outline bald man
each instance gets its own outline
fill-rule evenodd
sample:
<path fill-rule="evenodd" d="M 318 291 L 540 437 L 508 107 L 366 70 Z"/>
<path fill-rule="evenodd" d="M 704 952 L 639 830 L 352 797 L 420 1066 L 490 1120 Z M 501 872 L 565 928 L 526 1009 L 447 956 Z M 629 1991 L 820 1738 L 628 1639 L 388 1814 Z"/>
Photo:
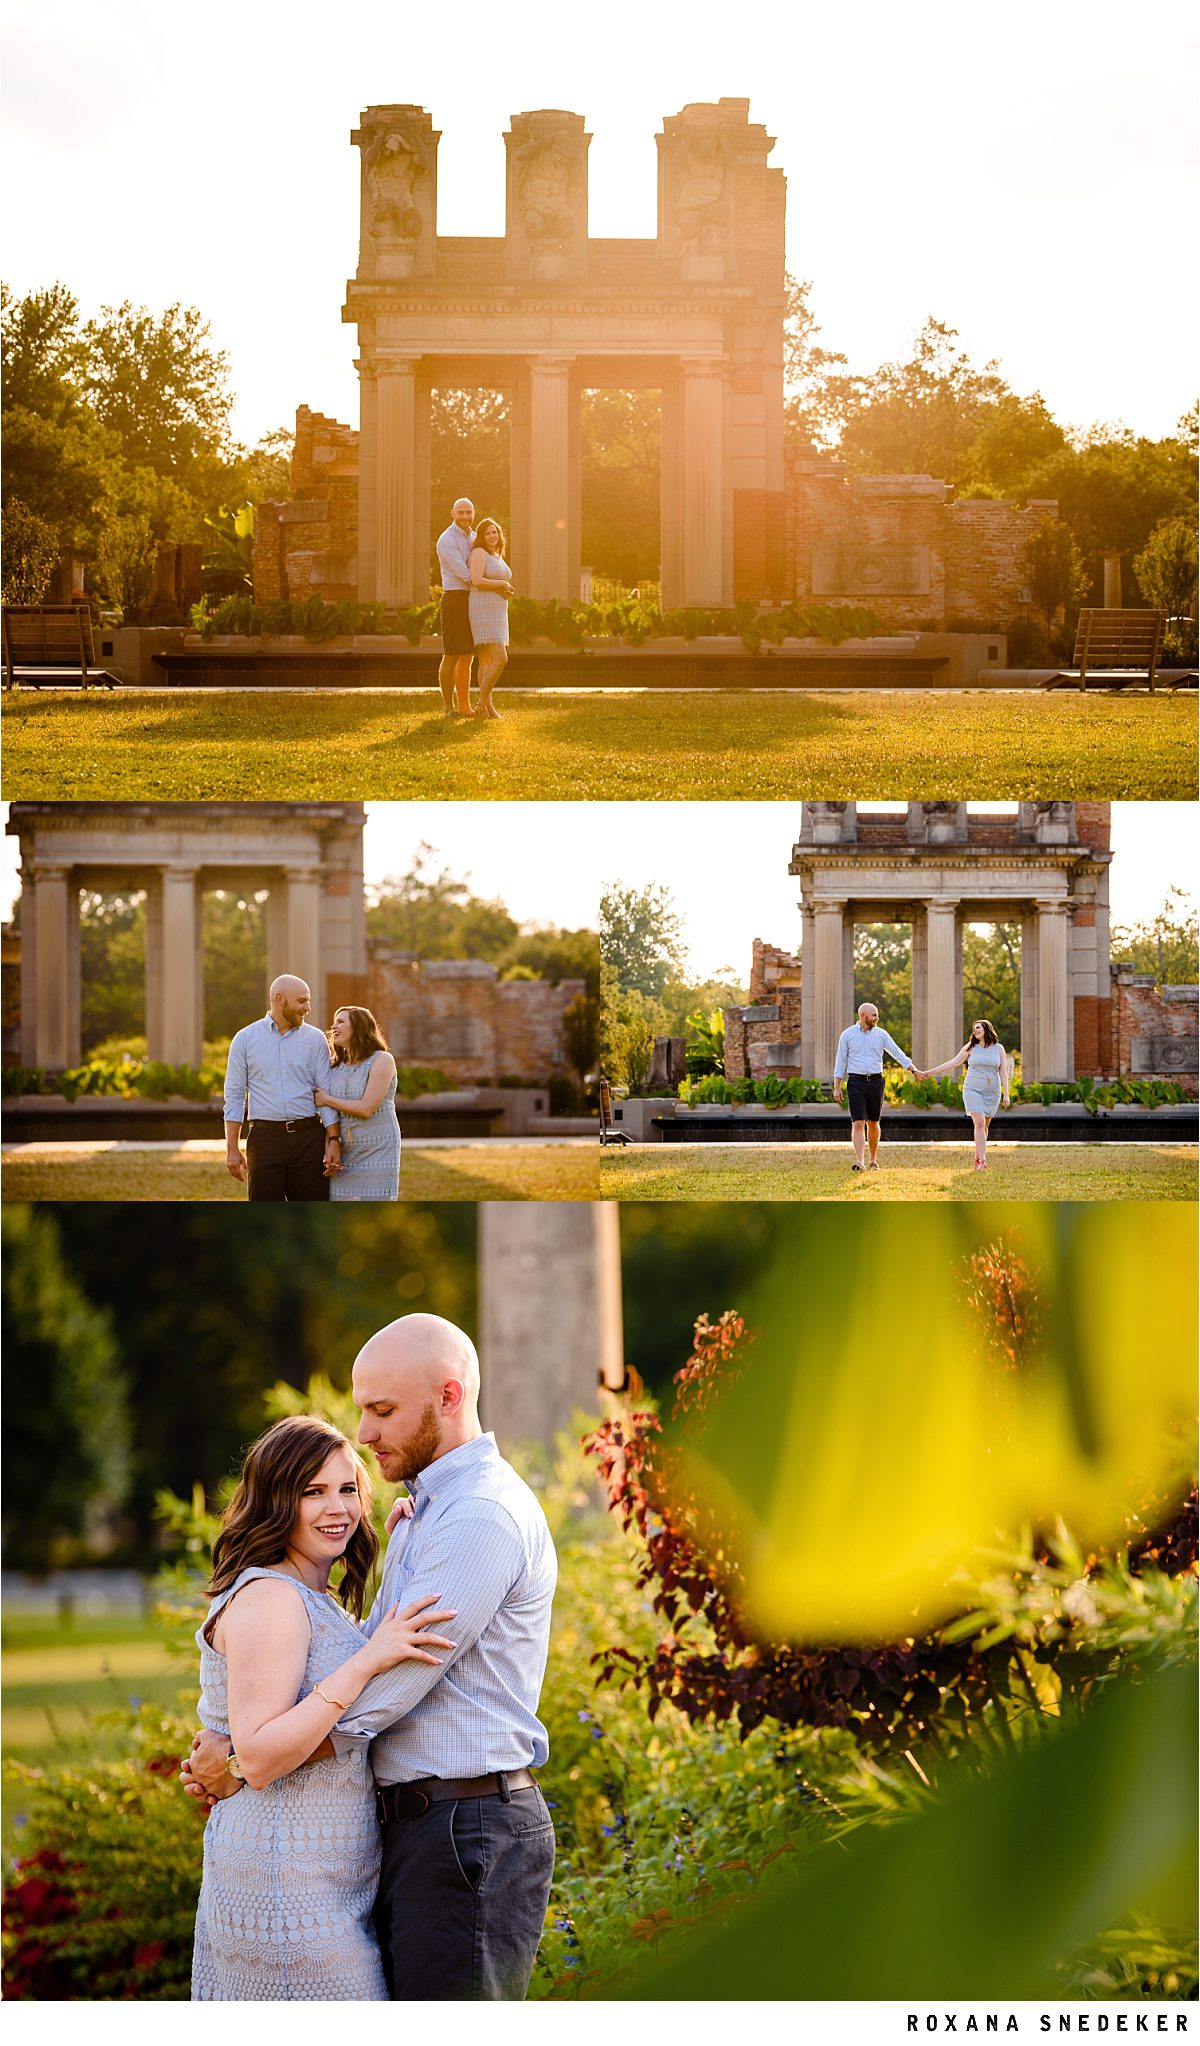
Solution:
<path fill-rule="evenodd" d="M 247 1185 L 250 1201 L 327 1201 L 330 1177 L 341 1168 L 340 1123 L 337 1109 L 315 1107 L 315 1089 L 327 1087 L 332 1064 L 324 1033 L 307 1023 L 312 993 L 300 977 L 285 973 L 270 984 L 268 1014 L 235 1033 L 230 1045 L 226 1070 L 224 1112 L 228 1173 Z M 242 1125 L 248 1120 L 249 1132 L 245 1156 L 240 1145 Z"/>
<path fill-rule="evenodd" d="M 439 535 L 436 545 L 442 588 L 440 615 L 443 655 L 439 668 L 439 682 L 446 716 L 470 715 L 470 682 L 474 645 L 469 612 L 470 573 L 469 562 L 474 539 L 474 507 L 470 498 L 460 497 L 452 507 L 450 525 Z"/>
<path fill-rule="evenodd" d="M 843 1082 L 847 1080 L 854 1160 L 851 1171 L 878 1170 L 878 1153 L 884 1089 L 883 1062 L 885 1054 L 920 1078 L 911 1059 L 879 1024 L 877 1007 L 869 1002 L 859 1005 L 857 1022 L 840 1033 L 835 1060 L 833 1092 L 835 1104 L 840 1106 Z M 869 1144 L 869 1162 L 864 1154 Z"/>
<path fill-rule="evenodd" d="M 547 1760 L 548 1739 L 538 1714 L 558 1565 L 542 1507 L 478 1422 L 479 1368 L 474 1346 L 460 1329 L 438 1316 L 412 1313 L 393 1322 L 367 1341 L 353 1365 L 353 1391 L 362 1416 L 358 1438 L 374 1455 L 386 1480 L 406 1484 L 414 1511 L 395 1525 L 367 1632 L 391 1609 L 435 1589 L 456 1615 L 449 1627 L 456 1649 L 436 1665 L 403 1662 L 372 1683 L 373 1710 L 346 1712 L 315 1756 L 344 1753 L 369 1740 L 384 1844 L 375 1923 L 391 1996 L 398 2001 L 522 2000 L 526 1993 L 545 1919 L 554 1862 L 553 1822 L 532 1771 Z M 200 1735 L 185 1773 L 214 1795 L 231 1795 L 226 1736 Z"/>

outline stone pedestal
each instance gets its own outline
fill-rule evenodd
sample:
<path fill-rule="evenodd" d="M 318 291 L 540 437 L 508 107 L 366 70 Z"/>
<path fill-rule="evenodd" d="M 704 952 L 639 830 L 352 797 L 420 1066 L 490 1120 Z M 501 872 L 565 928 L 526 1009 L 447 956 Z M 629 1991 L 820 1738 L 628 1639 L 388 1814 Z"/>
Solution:
<path fill-rule="evenodd" d="M 619 1209 L 617 1203 L 484 1203 L 478 1208 L 483 1426 L 494 1429 L 503 1453 L 523 1442 L 552 1443 L 556 1434 L 571 1429 L 575 1414 L 594 1415 L 601 1408 L 602 1386 L 619 1387 L 624 1377 L 619 1252 Z"/>
<path fill-rule="evenodd" d="M 685 606 L 716 609 L 726 602 L 723 550 L 724 516 L 723 412 L 724 390 L 722 367 L 718 361 L 684 362 L 682 374 L 682 432 L 681 557 L 679 568 Z"/>
<path fill-rule="evenodd" d="M 956 903 L 939 901 L 928 904 L 926 912 L 926 979 L 923 1051 L 915 1062 L 923 1066 L 940 1064 L 958 1050 L 963 1041 L 962 993 Z"/>
<path fill-rule="evenodd" d="M 414 358 L 380 361 L 376 382 L 376 599 L 404 608 L 425 599 L 426 587 L 418 588 L 416 569 L 417 550 L 416 509 L 417 378 Z M 427 548 L 428 517 L 421 552 Z"/>
<path fill-rule="evenodd" d="M 847 1019 L 844 1010 L 843 983 L 843 928 L 844 902 L 816 902 L 814 906 L 814 1075 L 821 1079 L 832 1079 L 838 1039 Z"/>
<path fill-rule="evenodd" d="M 1062 901 L 1039 901 L 1037 905 L 1038 985 L 1038 1069 L 1035 1077 L 1042 1080 L 1066 1080 L 1074 1077 L 1071 1044 L 1073 1017 L 1068 962 L 1068 906 Z"/>

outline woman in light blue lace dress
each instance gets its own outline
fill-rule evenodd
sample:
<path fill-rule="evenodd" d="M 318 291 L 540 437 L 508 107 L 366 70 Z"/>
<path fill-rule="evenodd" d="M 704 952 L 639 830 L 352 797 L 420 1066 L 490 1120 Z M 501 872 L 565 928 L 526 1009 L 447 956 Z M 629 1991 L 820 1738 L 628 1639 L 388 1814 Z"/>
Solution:
<path fill-rule="evenodd" d="M 337 1009 L 328 1037 L 332 1067 L 327 1087 L 315 1090 L 316 1105 L 337 1108 L 341 1115 L 341 1168 L 331 1176 L 330 1200 L 396 1201 L 398 1196 L 401 1137 L 395 1111 L 397 1077 L 395 1061 L 372 1013 L 363 1007 L 349 1006 Z"/>
<path fill-rule="evenodd" d="M 502 529 L 494 519 L 480 520 L 468 564 L 471 583 L 468 603 L 471 631 L 475 643 L 478 698 L 474 716 L 483 719 L 498 719 L 500 715 L 493 703 L 493 690 L 507 662 L 509 634 L 508 606 L 511 595 L 512 574 L 504 558 L 505 539 Z"/>
<path fill-rule="evenodd" d="M 213 1550 L 213 1603 L 200 1634 L 202 1723 L 229 1741 L 229 1791 L 213 1805 L 206 1827 L 193 1965 L 192 2000 L 387 2001 L 387 1988 L 372 1923 L 381 1848 L 366 1742 L 345 1757 L 309 1760 L 350 1705 L 368 1706 L 374 1677 L 407 1659 L 435 1663 L 452 1644 L 432 1629 L 454 1617 L 427 1598 L 393 1611 L 366 1641 L 355 1623 L 378 1546 L 370 1518 L 370 1481 L 358 1454 L 335 1427 L 313 1416 L 281 1420 L 252 1447 Z M 330 1571 L 339 1562 L 344 1570 L 336 1598 L 329 1590 Z"/>
<path fill-rule="evenodd" d="M 969 1039 L 954 1057 L 920 1075 L 927 1078 L 950 1072 L 966 1063 L 962 1094 L 964 1108 L 972 1120 L 975 1143 L 975 1170 L 987 1168 L 987 1145 L 990 1120 L 1000 1106 L 1009 1107 L 1011 1071 L 1010 1062 L 993 1026 L 988 1019 L 979 1019 L 973 1025 Z"/>

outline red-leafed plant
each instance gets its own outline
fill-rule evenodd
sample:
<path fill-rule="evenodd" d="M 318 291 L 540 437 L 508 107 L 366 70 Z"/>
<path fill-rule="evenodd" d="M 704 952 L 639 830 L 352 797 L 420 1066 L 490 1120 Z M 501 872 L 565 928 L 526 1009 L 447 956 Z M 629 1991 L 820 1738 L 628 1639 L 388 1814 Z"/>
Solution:
<path fill-rule="evenodd" d="M 617 1644 L 595 1656 L 598 1684 L 631 1685 L 645 1694 L 651 1721 L 668 1702 L 692 1721 L 736 1722 L 743 1738 L 760 1723 L 848 1729 L 867 1749 L 904 1748 L 965 1733 L 987 1713 L 992 1725 L 1006 1717 L 995 1708 L 1014 1692 L 1036 1705 L 1034 1658 L 1042 1670 L 1060 1669 L 1072 1635 L 1069 1622 L 1042 1632 L 1032 1646 L 1012 1634 L 981 1648 L 973 1634 L 956 1640 L 940 1630 L 922 1638 L 811 1650 L 754 1638 L 742 1612 L 742 1579 L 733 1555 L 714 1548 L 683 1472 L 679 1448 L 716 1397 L 744 1373 L 753 1336 L 739 1314 L 728 1310 L 714 1323 L 704 1314 L 696 1321 L 692 1354 L 674 1379 L 673 1438 L 666 1438 L 657 1412 L 638 1409 L 607 1420 L 583 1441 L 615 1510 L 638 1549 L 637 1580 L 667 1628 L 653 1652 L 641 1654 Z M 1004 1373 L 1034 1368 L 1043 1317 L 1034 1273 L 1003 1240 L 967 1258 L 961 1277 L 963 1294 L 981 1319 L 987 1344 Z M 1161 1518 L 1169 1533 L 1142 1541 L 1143 1560 L 1169 1570 L 1195 1565 L 1195 1498 Z M 1075 1668 L 1083 1681 L 1091 1667 L 1087 1655 L 1075 1654 Z M 1049 1563 L 1046 1550 L 1033 1561 Z"/>

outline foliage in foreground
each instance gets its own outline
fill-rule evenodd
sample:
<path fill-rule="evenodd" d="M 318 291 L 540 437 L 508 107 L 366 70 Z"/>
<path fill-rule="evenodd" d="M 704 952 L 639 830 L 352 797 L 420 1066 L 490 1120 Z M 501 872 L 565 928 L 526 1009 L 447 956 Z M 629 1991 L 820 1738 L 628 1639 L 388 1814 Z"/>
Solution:
<path fill-rule="evenodd" d="M 203 1102 L 223 1093 L 224 1065 L 205 1062 L 197 1069 L 184 1065 L 173 1065 L 132 1054 L 93 1057 L 79 1067 L 61 1071 L 15 1066 L 3 1068 L 0 1083 L 6 1096 L 60 1096 L 72 1102 L 82 1097 L 144 1098 L 162 1102 L 175 1097 Z M 423 1065 L 397 1068 L 397 1093 L 405 1100 L 452 1090 L 456 1084 L 441 1070 Z"/>

